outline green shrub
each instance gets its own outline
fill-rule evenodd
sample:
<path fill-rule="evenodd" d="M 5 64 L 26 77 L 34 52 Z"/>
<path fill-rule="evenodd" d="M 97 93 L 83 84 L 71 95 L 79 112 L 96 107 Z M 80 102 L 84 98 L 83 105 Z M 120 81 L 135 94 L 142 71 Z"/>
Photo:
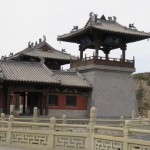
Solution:
<path fill-rule="evenodd" d="M 143 96 L 144 89 L 141 87 L 136 91 L 136 97 L 137 101 L 141 101 Z"/>
<path fill-rule="evenodd" d="M 150 73 L 140 73 L 138 74 L 133 74 L 133 78 L 137 80 L 141 80 L 146 81 L 147 85 L 150 86 Z"/>

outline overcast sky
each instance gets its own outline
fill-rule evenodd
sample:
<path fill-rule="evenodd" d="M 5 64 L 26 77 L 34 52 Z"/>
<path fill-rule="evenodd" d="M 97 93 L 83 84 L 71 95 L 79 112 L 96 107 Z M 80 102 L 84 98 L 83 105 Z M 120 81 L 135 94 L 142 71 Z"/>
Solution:
<path fill-rule="evenodd" d="M 89 13 L 92 12 L 97 13 L 99 18 L 103 13 L 106 17 L 111 16 L 116 16 L 119 23 L 123 25 L 128 27 L 129 23 L 134 23 L 137 29 L 141 31 L 150 32 L 150 0 L 0 0 L 0 56 L 7 55 L 11 52 L 15 53 L 22 50 L 26 48 L 29 41 L 34 42 L 46 35 L 47 41 L 50 45 L 56 49 L 60 50 L 64 47 L 68 53 L 75 55 L 79 55 L 78 46 L 77 44 L 62 42 L 61 43 L 57 41 L 57 36 L 71 31 L 74 25 L 78 25 L 80 29 L 84 26 L 89 17 Z M 132 44 L 128 44 L 127 49 L 127 59 L 132 59 L 135 55 L 136 65 L 136 72 L 150 72 L 150 41 L 144 40 Z M 119 58 L 121 54 L 121 50 L 115 50 L 110 53 L 110 57 L 115 57 Z M 90 55 L 93 53 L 90 49 L 85 51 Z M 104 55 L 101 52 L 100 55 Z"/>

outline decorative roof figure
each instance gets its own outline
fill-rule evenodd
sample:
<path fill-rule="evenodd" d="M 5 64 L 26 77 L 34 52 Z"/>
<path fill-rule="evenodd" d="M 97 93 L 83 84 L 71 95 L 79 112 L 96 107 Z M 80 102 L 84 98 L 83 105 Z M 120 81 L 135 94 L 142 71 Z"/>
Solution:
<path fill-rule="evenodd" d="M 69 61 L 74 61 L 78 59 L 76 57 L 69 54 L 64 51 L 62 52 L 55 49 L 46 42 L 46 36 L 43 36 L 43 42 L 41 38 L 39 39 L 39 43 L 35 42 L 35 44 L 28 42 L 28 47 L 22 51 L 13 55 L 13 56 L 8 57 L 7 60 L 11 60 L 28 61 L 33 61 L 40 62 L 41 60 L 41 58 L 43 58 L 45 59 L 45 63 L 49 68 L 54 69 L 60 69 L 60 66 L 65 64 L 69 64 L 71 62 Z"/>

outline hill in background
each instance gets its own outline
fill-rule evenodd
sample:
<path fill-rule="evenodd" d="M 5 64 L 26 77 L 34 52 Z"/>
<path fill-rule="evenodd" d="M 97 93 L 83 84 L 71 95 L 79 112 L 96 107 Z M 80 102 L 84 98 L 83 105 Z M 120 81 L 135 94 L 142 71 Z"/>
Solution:
<path fill-rule="evenodd" d="M 143 116 L 147 116 L 147 111 L 150 110 L 150 73 L 140 73 L 136 74 L 133 74 L 133 78 L 135 83 L 136 97 L 136 98 L 138 102 L 138 106 L 139 114 Z"/>

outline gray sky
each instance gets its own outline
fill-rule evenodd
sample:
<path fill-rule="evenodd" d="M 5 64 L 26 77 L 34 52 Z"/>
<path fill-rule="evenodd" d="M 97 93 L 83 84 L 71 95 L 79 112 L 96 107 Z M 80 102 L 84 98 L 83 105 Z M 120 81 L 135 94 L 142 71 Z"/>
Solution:
<path fill-rule="evenodd" d="M 89 13 L 92 12 L 97 13 L 99 18 L 103 13 L 106 17 L 111 16 L 116 16 L 119 23 L 125 26 L 129 26 L 129 23 L 134 23 L 137 29 L 141 31 L 150 32 L 150 0 L 0 0 L 0 56 L 7 55 L 11 52 L 15 53 L 24 49 L 27 47 L 28 41 L 35 42 L 45 34 L 47 38 L 47 42 L 56 49 L 60 50 L 64 47 L 68 53 L 75 55 L 79 55 L 78 46 L 77 44 L 62 42 L 61 43 L 56 40 L 57 36 L 66 33 L 70 32 L 74 25 L 78 25 L 80 29 L 84 26 L 89 17 Z M 127 49 L 127 59 L 132 59 L 135 55 L 136 65 L 136 72 L 150 72 L 150 41 L 144 40 L 139 42 L 128 44 Z M 110 57 L 115 57 L 119 58 L 121 54 L 121 50 L 115 50 L 110 53 Z M 90 49 L 85 51 L 91 56 L 92 52 Z M 101 52 L 100 55 L 104 55 Z"/>

